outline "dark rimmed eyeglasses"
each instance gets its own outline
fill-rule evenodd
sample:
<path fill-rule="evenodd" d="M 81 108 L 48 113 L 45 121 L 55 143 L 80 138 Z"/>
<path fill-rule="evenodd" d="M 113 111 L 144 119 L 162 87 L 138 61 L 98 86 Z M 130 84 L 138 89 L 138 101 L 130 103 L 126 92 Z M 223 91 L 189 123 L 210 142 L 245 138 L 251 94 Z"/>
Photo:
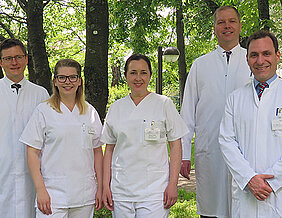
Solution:
<path fill-rule="evenodd" d="M 68 76 L 62 75 L 57 75 L 53 77 L 56 77 L 54 78 L 58 80 L 58 82 L 63 83 L 65 83 L 68 78 L 70 82 L 77 82 L 79 77 L 79 75 L 72 75 Z"/>
<path fill-rule="evenodd" d="M 3 61 L 11 63 L 13 60 L 14 59 L 19 62 L 24 60 L 24 59 L 26 55 L 17 55 L 15 56 L 9 56 L 1 58 Z"/>

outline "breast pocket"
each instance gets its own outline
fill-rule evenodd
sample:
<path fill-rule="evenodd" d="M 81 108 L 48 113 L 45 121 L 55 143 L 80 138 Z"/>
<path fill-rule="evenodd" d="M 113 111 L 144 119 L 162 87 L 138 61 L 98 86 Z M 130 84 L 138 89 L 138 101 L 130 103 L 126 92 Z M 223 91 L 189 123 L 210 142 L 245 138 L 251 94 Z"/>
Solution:
<path fill-rule="evenodd" d="M 156 145 L 161 144 L 166 142 L 166 134 L 165 121 L 161 120 L 145 120 L 143 124 L 143 133 L 144 145 Z"/>
<path fill-rule="evenodd" d="M 92 126 L 88 126 L 90 125 L 83 124 L 82 127 L 82 136 L 83 148 L 88 149 L 93 149 L 94 147 L 93 142 L 94 144 L 94 139 L 95 139 L 97 134 L 95 128 Z"/>

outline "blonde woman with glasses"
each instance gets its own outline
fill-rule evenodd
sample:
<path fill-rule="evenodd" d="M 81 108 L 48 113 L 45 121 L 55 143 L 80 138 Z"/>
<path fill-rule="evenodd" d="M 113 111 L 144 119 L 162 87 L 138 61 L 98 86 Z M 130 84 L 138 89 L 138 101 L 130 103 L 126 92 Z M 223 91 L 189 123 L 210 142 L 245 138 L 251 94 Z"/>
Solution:
<path fill-rule="evenodd" d="M 81 67 L 79 63 L 70 59 L 63 59 L 56 63 L 53 81 L 53 95 L 45 102 L 38 106 L 26 127 L 20 139 L 23 143 L 27 145 L 27 156 L 29 169 L 36 189 L 37 194 L 36 207 L 36 217 L 42 218 L 44 217 L 61 218 L 63 217 L 92 218 L 94 211 L 94 202 L 96 205 L 96 210 L 102 209 L 102 160 L 103 156 L 100 142 L 99 142 L 102 125 L 97 112 L 93 106 L 86 102 L 84 98 L 83 81 L 81 77 Z"/>

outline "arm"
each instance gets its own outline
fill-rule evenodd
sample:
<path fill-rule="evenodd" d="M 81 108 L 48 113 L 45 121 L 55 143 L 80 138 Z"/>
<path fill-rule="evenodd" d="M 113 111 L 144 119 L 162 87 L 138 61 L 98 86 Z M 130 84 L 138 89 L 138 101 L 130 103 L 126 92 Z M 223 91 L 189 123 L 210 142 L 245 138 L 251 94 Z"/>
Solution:
<path fill-rule="evenodd" d="M 104 162 L 103 181 L 103 202 L 106 208 L 112 211 L 113 209 L 113 204 L 112 195 L 110 187 L 111 177 L 111 166 L 112 156 L 115 144 L 107 144 L 106 147 L 104 157 L 103 163 Z"/>
<path fill-rule="evenodd" d="M 103 208 L 102 196 L 103 180 L 103 157 L 102 148 L 100 147 L 96 148 L 94 148 L 94 166 L 96 174 L 97 182 L 97 193 L 96 191 L 95 201 L 96 211 L 101 210 L 99 209 Z"/>
<path fill-rule="evenodd" d="M 52 214 L 51 207 L 51 200 L 49 195 L 46 189 L 41 172 L 40 171 L 40 162 L 39 158 L 40 150 L 34 148 L 29 146 L 27 146 L 27 159 L 28 165 L 33 182 L 34 183 L 37 195 L 37 204 L 38 208 L 42 213 L 47 215 Z"/>
<path fill-rule="evenodd" d="M 258 175 L 251 167 L 248 161 L 244 158 L 241 147 L 238 143 L 237 138 L 238 137 L 235 133 L 236 124 L 235 122 L 233 107 L 234 109 L 234 99 L 232 95 L 228 98 L 225 109 L 225 113 L 222 120 L 220 127 L 219 139 L 220 147 L 224 159 L 233 177 L 242 191 L 247 186 L 253 195 L 259 200 L 263 200 L 267 198 L 272 190 L 265 180 L 265 179 L 273 177 L 270 175 Z"/>
<path fill-rule="evenodd" d="M 195 61 L 192 66 L 188 75 L 188 77 L 186 81 L 184 93 L 182 106 L 181 109 L 181 116 L 183 119 L 188 128 L 189 132 L 183 137 L 182 138 L 182 145 L 183 155 L 182 160 L 181 171 L 180 172 L 182 176 L 190 180 L 189 176 L 191 167 L 191 142 L 193 138 L 194 134 L 195 121 L 196 107 L 197 104 L 199 99 L 197 89 L 197 80 L 196 76 L 197 72 L 197 62 Z"/>
<path fill-rule="evenodd" d="M 169 142 L 170 150 L 170 161 L 169 178 L 169 182 L 167 187 L 164 193 L 164 206 L 167 210 L 168 209 L 176 203 L 178 194 L 177 190 L 178 178 L 180 170 L 181 164 L 182 150 L 181 139 L 180 139 L 173 141 Z"/>

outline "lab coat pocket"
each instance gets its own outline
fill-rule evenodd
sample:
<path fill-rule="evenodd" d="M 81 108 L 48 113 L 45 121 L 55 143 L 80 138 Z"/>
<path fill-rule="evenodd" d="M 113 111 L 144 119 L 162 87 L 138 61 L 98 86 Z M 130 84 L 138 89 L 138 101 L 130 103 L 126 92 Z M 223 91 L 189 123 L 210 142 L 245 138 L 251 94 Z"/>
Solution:
<path fill-rule="evenodd" d="M 166 141 L 166 134 L 165 121 L 161 120 L 144 120 L 143 126 L 143 130 L 144 138 L 143 136 L 144 141 L 144 145 L 156 145 L 167 142 Z"/>

